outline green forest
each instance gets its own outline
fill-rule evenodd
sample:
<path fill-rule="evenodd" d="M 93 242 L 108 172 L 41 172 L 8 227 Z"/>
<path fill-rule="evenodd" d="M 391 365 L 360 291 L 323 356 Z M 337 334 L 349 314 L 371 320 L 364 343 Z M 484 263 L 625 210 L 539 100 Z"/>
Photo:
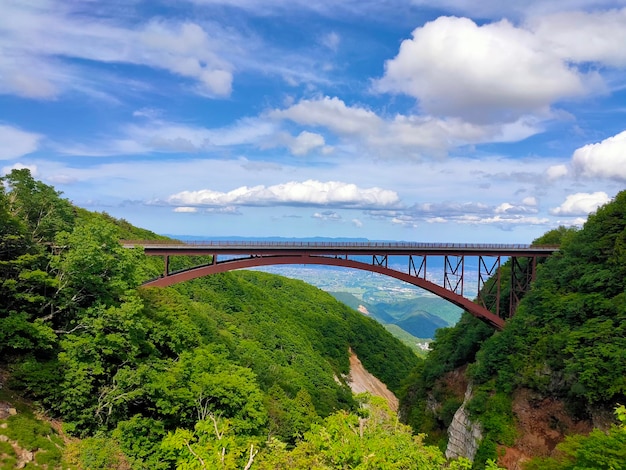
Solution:
<path fill-rule="evenodd" d="M 626 414 L 623 406 L 626 402 L 626 191 L 622 191 L 609 203 L 590 216 L 581 230 L 560 227 L 535 240 L 535 244 L 559 244 L 560 251 L 539 265 L 535 282 L 502 332 L 495 332 L 466 313 L 454 327 L 438 330 L 429 355 L 419 366 L 406 391 L 402 405 L 406 420 L 415 431 L 429 434 L 427 442 L 441 445 L 446 438 L 445 430 L 463 400 L 448 379 L 454 371 L 464 371 L 463 376 L 473 384 L 474 395 L 467 405 L 470 415 L 483 426 L 483 436 L 474 461 L 474 468 L 480 468 L 488 458 L 501 459 L 507 449 L 523 439 L 519 413 L 514 412 L 515 401 L 522 395 L 530 397 L 525 406 L 539 410 L 551 403 L 562 404 L 564 414 L 547 414 L 544 418 L 551 434 L 566 437 L 550 455 L 536 455 L 522 467 L 529 469 L 626 469 Z M 585 437 L 575 432 L 585 424 L 599 427 Z M 504 299 L 510 286 L 504 286 Z M 437 400 L 437 406 L 428 403 Z"/>
<path fill-rule="evenodd" d="M 422 360 L 378 323 L 306 283 L 262 272 L 242 271 L 211 276 L 164 288 L 142 288 L 141 283 L 164 272 L 163 260 L 121 246 L 120 240 L 164 238 L 107 215 L 75 207 L 54 188 L 34 179 L 28 170 L 15 170 L 0 179 L 0 414 L 0 455 L 0 469 L 18 468 L 81 469 L 385 469 L 493 468 L 521 436 L 513 403 L 520 390 L 529 390 L 536 402 L 546 397 L 561 400 L 570 418 L 599 425 L 585 435 L 569 432 L 558 419 L 553 425 L 567 435 L 552 453 L 527 459 L 524 469 L 626 469 L 626 390 L 626 191 L 595 213 L 581 230 L 558 228 L 534 242 L 560 245 L 560 251 L 538 267 L 536 282 L 502 332 L 497 332 L 465 313 L 455 327 L 438 329 L 429 355 Z M 456 371 L 473 384 L 474 395 L 467 405 L 473 420 L 482 425 L 483 437 L 474 460 L 445 458 L 446 429 L 463 400 L 446 379 Z M 402 400 L 398 415 L 382 400 L 368 395 L 353 395 L 347 383 L 350 350 Z M 170 269 L 179 269 L 209 260 L 176 256 Z"/>

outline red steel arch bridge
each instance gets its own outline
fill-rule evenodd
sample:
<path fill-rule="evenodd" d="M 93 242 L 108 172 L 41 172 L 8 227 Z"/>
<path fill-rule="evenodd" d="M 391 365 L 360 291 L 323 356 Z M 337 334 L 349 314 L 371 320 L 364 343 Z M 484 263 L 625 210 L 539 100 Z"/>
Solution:
<path fill-rule="evenodd" d="M 392 277 L 424 289 L 449 301 L 497 329 L 503 329 L 506 319 L 513 315 L 523 294 L 528 290 L 535 276 L 538 259 L 547 257 L 558 251 L 558 246 L 542 246 L 506 244 L 424 243 L 402 242 L 317 242 L 215 241 L 181 242 L 135 240 L 124 240 L 122 245 L 128 248 L 141 246 L 147 256 L 163 256 L 165 268 L 162 276 L 147 282 L 143 286 L 167 286 L 204 276 L 233 270 L 272 265 L 320 265 L 337 266 L 370 271 Z M 170 273 L 169 262 L 171 256 L 202 256 L 211 255 L 211 263 Z M 478 267 L 476 291 L 478 295 L 474 301 L 464 296 L 469 281 L 465 266 L 467 257 L 475 258 Z M 501 311 L 502 286 L 501 265 L 510 258 L 510 278 L 509 311 Z M 435 257 L 439 258 L 439 271 L 443 260 L 443 274 L 437 281 L 428 269 Z M 398 263 L 394 262 L 394 258 L 402 261 L 404 268 Z"/>

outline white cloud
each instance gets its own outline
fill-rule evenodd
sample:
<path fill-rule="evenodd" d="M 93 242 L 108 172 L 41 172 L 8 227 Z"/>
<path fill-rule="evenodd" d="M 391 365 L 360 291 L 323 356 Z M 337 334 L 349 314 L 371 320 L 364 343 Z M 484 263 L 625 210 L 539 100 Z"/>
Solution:
<path fill-rule="evenodd" d="M 154 108 L 142 108 L 134 111 L 132 114 L 133 117 L 149 119 L 150 120 L 156 120 L 160 118 L 162 114 L 161 110 Z"/>
<path fill-rule="evenodd" d="M 538 205 L 537 200 L 534 196 L 531 196 L 524 198 L 522 201 L 523 204 L 527 206 L 531 206 L 533 207 Z"/>
<path fill-rule="evenodd" d="M 341 215 L 334 211 L 325 211 L 321 212 L 316 212 L 312 215 L 312 219 L 313 218 L 325 221 L 341 221 L 342 219 Z"/>
<path fill-rule="evenodd" d="M 532 204 L 514 205 L 507 202 L 494 206 L 483 203 L 468 202 L 464 203 L 450 202 L 442 203 L 420 203 L 409 208 L 392 211 L 371 211 L 367 214 L 376 219 L 388 219 L 392 224 L 411 228 L 418 228 L 422 223 L 437 224 L 453 223 L 464 225 L 492 225 L 506 230 L 516 226 L 528 226 L 532 225 L 547 226 L 550 222 L 549 218 L 530 215 L 539 212 Z"/>
<path fill-rule="evenodd" d="M 490 217 L 481 217 L 468 215 L 454 219 L 454 222 L 463 224 L 480 225 L 495 225 L 507 228 L 506 227 L 518 225 L 539 225 L 544 226 L 549 224 L 550 220 L 544 217 L 524 216 L 519 215 L 509 216 L 497 215 Z"/>
<path fill-rule="evenodd" d="M 191 154 L 210 150 L 220 147 L 243 145 L 259 145 L 268 139 L 276 133 L 276 126 L 271 122 L 250 118 L 244 118 L 227 127 L 217 128 L 206 128 L 165 121 L 151 121 L 143 125 L 127 125 L 122 131 L 123 135 L 115 138 L 108 138 L 101 141 L 87 144 L 57 144 L 57 150 L 65 155 L 98 156 L 144 154 L 153 152 L 172 153 L 184 153 Z"/>
<path fill-rule="evenodd" d="M 167 151 L 171 150 L 178 151 L 177 147 L 186 148 L 190 150 L 201 150 L 213 146 L 226 146 L 248 144 L 256 144 L 276 131 L 272 123 L 253 118 L 244 118 L 227 127 L 213 129 L 201 127 L 195 127 L 176 123 L 162 122 L 158 121 L 145 126 L 129 126 L 126 130 L 129 137 L 136 141 L 140 142 L 147 147 L 157 150 Z"/>
<path fill-rule="evenodd" d="M 424 111 L 437 116 L 456 116 L 476 122 L 514 121 L 527 114 L 549 115 L 549 106 L 559 99 L 583 95 L 588 91 L 585 77 L 555 54 L 545 48 L 545 44 L 530 31 L 516 27 L 506 20 L 479 26 L 468 18 L 442 17 L 413 30 L 413 38 L 403 41 L 397 56 L 385 63 L 385 75 L 374 84 L 377 91 L 402 93 L 415 97 Z"/>
<path fill-rule="evenodd" d="M 577 174 L 588 177 L 592 177 L 611 178 L 619 180 L 626 181 L 626 130 L 614 136 L 606 139 L 598 143 L 586 145 L 576 150 L 573 155 L 572 159 L 572 163 Z"/>
<path fill-rule="evenodd" d="M 336 97 L 325 97 L 320 99 L 304 100 L 284 110 L 275 110 L 270 112 L 268 116 L 283 119 L 289 119 L 303 125 L 326 127 L 341 135 L 348 135 L 361 134 L 369 130 L 374 131 L 380 127 L 383 121 L 372 111 L 365 108 L 356 106 L 352 107 L 347 106 L 342 100 Z"/>
<path fill-rule="evenodd" d="M 360 220 L 356 218 L 355 218 L 351 221 L 354 226 L 358 228 L 362 228 L 363 226 L 363 222 Z"/>
<path fill-rule="evenodd" d="M 535 17 L 530 20 L 529 26 L 547 47 L 566 60 L 579 63 L 584 62 L 594 62 L 616 67 L 626 67 L 626 50 L 623 46 L 626 42 L 626 7 L 620 10 L 613 9 L 593 12 L 577 11 L 561 12 L 544 16 Z"/>
<path fill-rule="evenodd" d="M 578 217 L 577 217 L 570 222 L 570 225 L 575 226 L 582 227 L 585 223 L 587 219 L 586 218 Z"/>
<path fill-rule="evenodd" d="M 623 0 L 526 0 L 522 2 L 504 2 L 500 0 L 482 0 L 478 2 L 470 2 L 464 0 L 412 0 L 413 4 L 418 5 L 435 6 L 441 9 L 452 11 L 458 14 L 471 15 L 482 18 L 491 18 L 499 19 L 503 17 L 509 17 L 522 18 L 548 14 L 556 12 L 575 10 L 602 9 L 608 9 L 623 6 Z"/>
<path fill-rule="evenodd" d="M 451 118 L 441 119 L 429 116 L 405 115 L 398 114 L 388 119 L 384 119 L 371 110 L 361 106 L 349 106 L 342 100 L 336 97 L 325 97 L 316 99 L 305 99 L 285 109 L 269 111 L 268 116 L 277 119 L 287 119 L 303 126 L 323 127 L 334 133 L 349 144 L 360 144 L 365 152 L 379 156 L 400 156 L 404 158 L 420 157 L 425 155 L 445 153 L 449 149 L 457 146 L 487 142 L 509 142 L 521 140 L 542 130 L 539 119 L 529 116 L 523 116 L 513 122 L 501 124 L 475 124 L 459 118 Z"/>
<path fill-rule="evenodd" d="M 173 209 L 174 212 L 181 213 L 194 213 L 198 211 L 199 210 L 195 207 L 183 206 L 179 207 L 177 207 Z"/>
<path fill-rule="evenodd" d="M 14 159 L 38 150 L 40 141 L 42 136 L 38 134 L 24 131 L 14 127 L 6 125 L 0 125 L 0 160 Z"/>
<path fill-rule="evenodd" d="M 514 205 L 506 202 L 497 206 L 494 210 L 495 214 L 505 214 L 509 215 L 518 214 L 537 213 L 537 209 L 533 207 L 529 207 L 525 205 Z"/>
<path fill-rule="evenodd" d="M 104 63 L 124 63 L 160 69 L 195 81 L 197 93 L 223 98 L 231 93 L 233 65 L 222 57 L 223 50 L 233 50 L 238 39 L 216 24 L 210 24 L 210 31 L 193 22 L 184 22 L 153 20 L 139 25 L 134 28 L 108 20 L 86 15 L 86 11 L 78 11 L 79 6 L 71 3 L 33 3 L 8 0 L 3 3 L 3 17 L 11 20 L 0 21 L 0 28 L 4 34 L 0 36 L 0 47 L 3 51 L 0 60 L 0 92 L 17 94 L 33 98 L 51 98 L 75 85 L 78 66 L 70 64 L 66 59 L 82 59 Z"/>
<path fill-rule="evenodd" d="M 0 174 L 4 175 L 10 173 L 12 170 L 17 169 L 17 170 L 22 169 L 26 169 L 30 170 L 32 176 L 37 177 L 38 175 L 38 167 L 35 165 L 25 165 L 21 163 L 15 163 L 14 165 L 2 167 L 1 172 Z"/>
<path fill-rule="evenodd" d="M 292 154 L 300 156 L 305 155 L 311 151 L 311 150 L 325 146 L 325 140 L 323 136 L 319 134 L 306 131 L 302 131 L 297 137 L 293 138 L 289 145 L 289 148 Z"/>
<path fill-rule="evenodd" d="M 255 220 L 273 217 L 281 220 L 263 225 L 269 235 L 280 233 L 294 233 L 284 226 L 302 228 L 298 236 L 320 235 L 327 228 L 326 236 L 334 236 L 331 227 L 356 230 L 350 221 L 356 216 L 365 223 L 361 235 L 374 239 L 403 238 L 425 241 L 509 241 L 513 243 L 527 243 L 548 229 L 573 223 L 574 217 L 549 214 L 549 209 L 561 205 L 573 182 L 567 179 L 546 185 L 545 168 L 560 161 L 553 158 L 538 158 L 519 159 L 491 156 L 480 159 L 456 157 L 413 165 L 398 160 L 382 161 L 367 165 L 359 158 L 337 160 L 337 164 L 305 166 L 300 161 L 284 162 L 278 167 L 255 171 L 240 171 L 251 162 L 243 158 L 202 158 L 198 155 L 184 160 L 177 156 L 162 158 L 156 165 L 153 159 L 103 161 L 99 160 L 76 166 L 74 158 L 61 163 L 46 158 L 30 162 L 37 164 L 41 177 L 45 182 L 57 176 L 79 183 L 57 187 L 79 205 L 86 207 L 90 199 L 96 199 L 99 205 L 97 210 L 106 210 L 117 217 L 136 217 L 136 211 L 124 213 L 122 208 L 123 200 L 147 200 L 146 193 L 159 200 L 144 208 L 147 213 L 158 213 L 148 227 L 160 233 L 172 233 L 164 216 L 164 205 L 171 210 L 175 207 L 198 207 L 198 213 L 208 217 L 255 213 Z M 344 211 L 342 205 L 330 203 L 317 206 L 309 204 L 299 222 L 294 225 L 274 207 L 291 206 L 291 217 L 302 215 L 296 208 L 306 206 L 302 197 L 262 197 L 257 202 L 247 203 L 253 194 L 227 200 L 235 188 L 260 186 L 267 190 L 287 181 L 305 182 L 309 178 L 319 182 L 336 180 L 338 175 L 350 175 L 350 181 L 363 190 L 383 185 L 397 192 L 397 204 L 382 207 L 363 204 L 355 209 L 365 211 L 362 216 L 353 211 Z M 204 188 L 210 187 L 217 195 L 213 205 L 204 205 L 196 193 L 188 204 L 187 200 L 167 201 L 167 196 L 180 193 L 181 188 Z M 623 188 L 616 182 L 579 180 L 580 192 L 603 191 L 611 195 Z M 216 234 L 232 235 L 251 227 L 244 217 L 231 217 Z M 332 210 L 342 216 L 344 224 L 312 224 L 311 213 Z M 514 206 L 524 205 L 540 211 L 515 214 L 494 212 L 505 201 Z M 180 215 L 181 227 L 196 227 L 194 232 L 179 230 L 183 233 L 196 233 L 202 218 Z M 541 202 L 536 207 L 521 198 L 534 197 Z M 394 232 L 394 227 L 409 229 L 408 233 Z M 489 190 L 482 187 L 484 182 L 490 182 Z M 450 193 L 451 185 L 457 189 Z"/>
<path fill-rule="evenodd" d="M 159 68 L 164 68 L 179 75 L 196 79 L 199 83 L 199 91 L 218 96 L 227 96 L 231 93 L 232 79 L 232 65 L 218 56 L 218 42 L 205 31 L 201 26 L 189 22 L 180 24 L 152 21 L 139 30 L 135 38 L 128 38 L 136 40 L 136 48 L 124 57 L 118 57 L 112 60 L 127 61 Z"/>
<path fill-rule="evenodd" d="M 191 206 L 216 206 L 233 205 L 256 206 L 281 205 L 294 206 L 329 206 L 345 208 L 366 208 L 371 209 L 397 206 L 400 201 L 396 192 L 375 187 L 364 189 L 360 188 L 353 184 L 334 181 L 324 182 L 313 180 L 309 180 L 302 182 L 292 182 L 270 186 L 261 185 L 252 187 L 243 186 L 228 192 L 221 192 L 208 189 L 196 191 L 185 191 L 169 196 L 165 202 L 170 205 Z"/>
<path fill-rule="evenodd" d="M 52 175 L 45 180 L 54 185 L 66 185 L 71 184 L 78 181 L 76 177 L 61 173 Z M 34 174 L 32 170 L 30 172 Z"/>
<path fill-rule="evenodd" d="M 546 172 L 548 179 L 553 180 L 558 179 L 562 177 L 568 175 L 569 171 L 566 165 L 560 164 L 558 165 L 554 165 L 549 167 Z"/>
<path fill-rule="evenodd" d="M 238 215 L 242 215 L 238 208 L 235 206 L 226 206 L 222 207 L 210 207 L 205 209 L 204 211 L 205 213 L 214 214 Z"/>
<path fill-rule="evenodd" d="M 586 215 L 594 211 L 599 207 L 609 202 L 610 200 L 609 196 L 604 192 L 598 191 L 600 192 L 588 193 L 576 193 L 567 196 L 565 201 L 558 207 L 551 210 L 551 213 L 555 215 L 574 216 L 579 216 Z"/>
<path fill-rule="evenodd" d="M 341 37 L 338 33 L 333 31 L 323 36 L 320 41 L 322 45 L 333 51 L 337 51 L 338 48 L 341 41 Z"/>

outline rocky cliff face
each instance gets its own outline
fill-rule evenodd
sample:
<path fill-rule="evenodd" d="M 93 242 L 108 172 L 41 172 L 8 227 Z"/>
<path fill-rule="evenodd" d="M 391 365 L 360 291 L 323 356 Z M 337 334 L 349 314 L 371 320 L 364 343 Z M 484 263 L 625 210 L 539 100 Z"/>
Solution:
<path fill-rule="evenodd" d="M 464 400 L 462 405 L 456 412 L 448 429 L 448 443 L 445 454 L 447 458 L 465 457 L 471 460 L 473 460 L 482 438 L 482 429 L 481 425 L 470 420 L 469 413 L 466 409 L 466 405 L 472 397 L 472 388 L 470 383 L 466 390 Z"/>
<path fill-rule="evenodd" d="M 590 420 L 575 419 L 568 413 L 564 402 L 556 398 L 543 396 L 528 389 L 518 389 L 513 394 L 512 408 L 516 417 L 518 437 L 513 446 L 500 448 L 499 466 L 513 470 L 521 468 L 523 463 L 534 457 L 545 457 L 552 456 L 555 448 L 568 434 L 588 434 L 593 427 Z M 603 424 L 598 422 L 599 427 L 605 429 L 609 427 L 610 419 Z"/>

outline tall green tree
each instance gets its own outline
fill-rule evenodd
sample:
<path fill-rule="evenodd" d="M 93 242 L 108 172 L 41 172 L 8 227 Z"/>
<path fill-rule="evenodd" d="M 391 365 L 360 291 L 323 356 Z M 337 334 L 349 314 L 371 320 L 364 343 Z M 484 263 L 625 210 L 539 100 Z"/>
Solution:
<path fill-rule="evenodd" d="M 52 187 L 34 179 L 28 169 L 16 169 L 0 179 L 1 184 L 9 191 L 5 200 L 9 212 L 14 216 L 25 222 L 28 228 L 28 234 L 34 243 L 52 242 L 57 232 L 71 230 L 74 219 L 74 210 L 70 202 L 65 199 L 61 198 L 61 194 Z"/>
<path fill-rule="evenodd" d="M 359 414 L 339 411 L 331 415 L 318 424 L 314 424 L 294 449 L 289 450 L 278 442 L 273 442 L 269 451 L 260 455 L 257 468 L 261 470 L 294 469 L 358 469 L 362 470 L 399 469 L 432 470 L 446 466 L 446 459 L 438 448 L 424 445 L 421 436 L 413 435 L 411 428 L 400 423 L 396 414 L 390 411 L 384 400 L 373 397 L 367 398 L 361 397 L 364 402 Z M 466 462 L 460 467 L 455 464 L 450 468 L 468 468 Z"/>
<path fill-rule="evenodd" d="M 34 350 L 49 349 L 55 337 L 51 327 L 45 321 L 45 317 L 53 307 L 52 294 L 56 290 L 57 280 L 50 270 L 51 248 L 41 243 L 51 240 L 56 229 L 69 227 L 73 221 L 71 207 L 53 188 L 33 179 L 28 170 L 15 170 L 0 179 L 0 299 L 0 353 L 16 354 Z"/>

